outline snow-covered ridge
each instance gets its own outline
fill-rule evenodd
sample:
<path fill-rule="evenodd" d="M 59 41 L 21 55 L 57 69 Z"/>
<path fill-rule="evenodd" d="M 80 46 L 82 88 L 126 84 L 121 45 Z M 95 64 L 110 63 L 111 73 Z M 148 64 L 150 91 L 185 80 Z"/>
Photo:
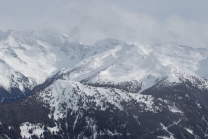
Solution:
<path fill-rule="evenodd" d="M 153 103 L 153 99 L 151 96 L 131 93 L 123 91 L 118 89 L 99 87 L 93 87 L 81 84 L 81 83 L 73 81 L 66 80 L 62 80 L 58 79 L 51 85 L 47 87 L 42 91 L 38 94 L 39 100 L 43 102 L 45 105 L 50 107 L 51 113 L 49 114 L 49 118 L 52 118 L 56 120 L 66 117 L 69 109 L 75 112 L 83 108 L 87 110 L 88 109 L 93 108 L 95 109 L 106 110 L 109 106 L 106 104 L 109 103 L 114 106 L 118 109 L 123 110 L 122 102 L 128 102 L 133 100 L 144 105 L 143 109 L 147 111 L 152 111 L 154 112 L 160 109 L 154 107 Z"/>
<path fill-rule="evenodd" d="M 190 80 L 193 84 L 195 78 L 200 78 L 201 82 L 204 82 L 203 86 L 207 88 L 208 86 L 207 81 L 203 79 L 207 76 L 207 72 L 205 71 L 207 67 L 200 63 L 200 61 L 206 60 L 208 53 L 207 49 L 196 49 L 188 47 L 176 45 L 169 44 L 157 46 L 153 46 L 149 47 L 145 51 L 145 46 L 135 45 L 124 43 L 112 43 L 110 45 L 107 40 L 107 45 L 115 46 L 105 52 L 95 55 L 84 60 L 77 64 L 71 69 L 66 70 L 62 73 L 63 79 L 77 81 L 90 85 L 95 86 L 113 86 L 116 88 L 122 88 L 121 85 L 124 86 L 127 84 L 131 84 L 133 85 L 133 92 L 140 90 L 140 92 L 152 86 L 165 77 L 167 77 L 169 82 L 181 83 L 180 78 L 183 78 L 183 80 Z M 132 90 L 132 89 L 125 89 L 128 91 Z M 202 72 L 198 72 L 201 70 Z M 133 83 L 137 82 L 137 84 Z"/>

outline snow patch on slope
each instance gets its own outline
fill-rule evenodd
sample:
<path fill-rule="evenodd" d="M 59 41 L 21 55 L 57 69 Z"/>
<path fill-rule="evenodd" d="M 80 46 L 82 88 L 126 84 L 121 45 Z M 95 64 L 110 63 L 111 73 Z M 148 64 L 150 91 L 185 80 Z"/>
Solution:
<path fill-rule="evenodd" d="M 48 131 L 54 134 L 58 134 L 56 133 L 60 131 L 60 128 L 59 130 L 58 126 L 55 122 L 56 126 L 54 127 L 46 127 L 46 125 L 43 125 L 39 123 L 38 124 L 34 124 L 27 122 L 23 123 L 22 123 L 20 127 L 21 133 L 20 133 L 22 137 L 22 138 L 26 138 L 28 139 L 33 137 L 31 136 L 35 136 L 34 135 L 39 138 L 44 138 L 44 134 L 42 134 L 46 131 Z"/>
<path fill-rule="evenodd" d="M 44 130 L 42 125 L 40 124 L 32 124 L 28 122 L 24 122 L 26 123 L 22 123 L 21 127 L 20 125 L 21 134 L 22 138 L 31 138 L 32 135 L 36 135 L 39 139 L 42 135 L 43 138 L 43 134 Z"/>

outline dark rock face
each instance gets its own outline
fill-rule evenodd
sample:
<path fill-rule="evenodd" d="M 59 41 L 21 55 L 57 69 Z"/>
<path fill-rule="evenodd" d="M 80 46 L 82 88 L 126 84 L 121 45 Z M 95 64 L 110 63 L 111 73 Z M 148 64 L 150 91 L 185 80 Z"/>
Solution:
<path fill-rule="evenodd" d="M 79 107 L 77 111 L 65 108 L 64 104 L 59 107 L 67 109 L 67 116 L 63 118 L 56 120 L 47 116 L 51 113 L 50 107 L 45 104 L 39 96 L 39 92 L 44 90 L 47 85 L 52 84 L 52 81 L 49 80 L 41 86 L 36 87 L 35 92 L 30 96 L 18 101 L 9 103 L 4 103 L 0 104 L 0 138 L 5 139 L 8 137 L 13 139 L 20 138 L 25 138 L 21 135 L 21 131 L 20 127 L 23 123 L 28 122 L 32 124 L 40 124 L 43 131 L 40 136 L 33 134 L 34 129 L 30 129 L 28 133 L 31 133 L 31 138 L 50 138 L 48 139 L 57 138 L 66 138 L 82 139 L 86 138 L 91 139 L 117 139 L 160 138 L 175 138 L 192 139 L 197 138 L 206 139 L 208 135 L 208 107 L 207 103 L 208 97 L 208 90 L 204 89 L 200 89 L 193 85 L 188 81 L 181 84 L 175 84 L 168 86 L 166 86 L 160 82 L 141 93 L 144 95 L 149 95 L 154 98 L 151 103 L 152 110 L 148 110 L 147 103 L 138 102 L 135 100 L 120 102 L 124 109 L 119 109 L 114 105 L 109 103 L 105 103 L 106 109 L 104 110 L 99 106 L 90 101 L 96 98 L 89 98 L 88 104 L 88 108 L 84 110 L 83 104 L 84 97 L 79 99 Z M 57 131 L 52 131 L 48 129 L 56 126 L 60 129 Z"/>

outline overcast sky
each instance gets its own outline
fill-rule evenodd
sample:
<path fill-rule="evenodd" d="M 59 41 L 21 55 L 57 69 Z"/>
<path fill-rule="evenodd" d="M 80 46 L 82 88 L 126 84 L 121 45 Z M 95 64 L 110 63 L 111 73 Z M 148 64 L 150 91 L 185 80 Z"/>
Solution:
<path fill-rule="evenodd" d="M 0 29 L 6 31 L 7 29 L 20 30 L 37 30 L 45 28 L 51 28 L 70 33 L 75 38 L 87 43 L 92 43 L 98 39 L 111 38 L 115 38 L 129 42 L 148 43 L 159 43 L 161 42 L 166 43 L 168 42 L 197 47 L 207 47 L 208 43 L 207 39 L 208 33 L 208 1 L 202 0 L 199 1 L 193 0 L 121 0 L 0 0 L 0 16 L 1 18 Z"/>

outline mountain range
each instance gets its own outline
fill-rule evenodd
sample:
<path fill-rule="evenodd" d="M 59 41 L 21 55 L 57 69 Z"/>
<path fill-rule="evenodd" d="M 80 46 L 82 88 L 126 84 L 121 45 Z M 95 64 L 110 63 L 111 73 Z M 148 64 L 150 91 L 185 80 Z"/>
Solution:
<path fill-rule="evenodd" d="M 67 33 L 61 33 L 53 30 L 31 31 L 17 31 L 9 30 L 6 32 L 0 32 L 0 122 L 0 138 L 61 138 L 74 139 L 121 138 L 128 139 L 151 138 L 185 138 L 189 139 L 194 138 L 207 138 L 208 136 L 208 68 L 208 48 L 191 47 L 178 44 L 168 43 L 155 43 L 145 44 L 131 43 L 110 38 L 96 41 L 93 45 L 89 45 L 75 39 Z"/>

